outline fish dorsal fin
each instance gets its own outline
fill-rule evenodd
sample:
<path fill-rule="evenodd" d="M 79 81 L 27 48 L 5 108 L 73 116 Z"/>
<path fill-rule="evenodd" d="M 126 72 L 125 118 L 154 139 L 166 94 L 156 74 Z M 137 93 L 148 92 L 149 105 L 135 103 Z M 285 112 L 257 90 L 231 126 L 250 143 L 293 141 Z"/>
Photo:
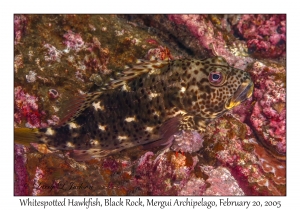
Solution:
<path fill-rule="evenodd" d="M 215 56 L 217 57 L 210 58 L 208 59 L 212 60 L 212 64 L 220 65 L 225 66 L 229 66 L 229 65 L 225 59 L 226 58 L 224 58 L 220 56 Z"/>
<path fill-rule="evenodd" d="M 114 89 L 122 86 L 128 84 L 126 83 L 144 74 L 157 74 L 159 71 L 161 69 L 167 65 L 168 65 L 169 61 L 167 60 L 153 60 L 149 61 L 143 60 L 138 60 L 138 62 L 130 68 L 131 67 L 126 66 L 124 70 L 121 74 L 120 78 L 117 79 L 112 81 L 108 85 L 110 89 Z"/>
<path fill-rule="evenodd" d="M 69 122 L 71 122 L 75 120 L 84 110 L 92 104 L 95 99 L 99 97 L 102 93 L 100 90 L 99 92 L 95 92 L 81 95 L 74 97 L 65 103 L 65 107 L 63 107 L 61 111 L 62 115 L 60 122 L 59 122 L 58 126 L 62 126 Z"/>

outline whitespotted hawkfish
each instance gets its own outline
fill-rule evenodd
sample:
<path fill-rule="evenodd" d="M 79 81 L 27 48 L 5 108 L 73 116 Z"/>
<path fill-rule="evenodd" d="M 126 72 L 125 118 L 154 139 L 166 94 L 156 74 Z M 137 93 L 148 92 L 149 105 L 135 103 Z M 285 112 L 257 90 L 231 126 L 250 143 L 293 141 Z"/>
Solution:
<path fill-rule="evenodd" d="M 181 132 L 189 131 L 195 133 L 203 132 L 210 121 L 219 117 L 251 96 L 253 91 L 253 83 L 247 72 L 229 66 L 223 57 L 214 57 L 209 59 L 197 60 L 190 59 L 155 61 L 140 61 L 131 68 L 126 67 L 119 79 L 112 81 L 104 90 L 83 95 L 76 98 L 70 103 L 70 107 L 61 121 L 60 125 L 37 129 L 21 128 L 15 128 L 15 142 L 23 144 L 32 142 L 46 144 L 49 149 L 71 151 L 71 157 L 78 160 L 86 160 L 93 157 L 102 157 L 138 145 L 151 145 L 155 146 L 172 144 L 171 138 Z"/>

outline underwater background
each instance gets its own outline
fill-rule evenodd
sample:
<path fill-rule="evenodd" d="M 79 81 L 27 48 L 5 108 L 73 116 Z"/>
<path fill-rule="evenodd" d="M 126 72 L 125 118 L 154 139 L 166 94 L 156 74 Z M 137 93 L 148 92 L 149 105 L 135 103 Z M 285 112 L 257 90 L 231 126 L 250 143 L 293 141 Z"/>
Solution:
<path fill-rule="evenodd" d="M 205 58 L 218 55 L 224 57 L 231 66 L 249 72 L 255 85 L 252 98 L 220 118 L 214 121 L 208 126 L 204 136 L 203 146 L 198 152 L 181 154 L 171 151 L 161 154 L 159 150 L 146 151 L 139 148 L 132 148 L 108 157 L 82 162 L 77 162 L 60 151 L 54 152 L 40 145 L 24 146 L 15 144 L 14 158 L 14 195 L 21 195 L 286 195 L 286 18 L 284 14 L 256 15 L 71 15 L 27 15 L 15 14 L 14 22 L 14 127 L 40 128 L 58 124 L 61 115 L 60 111 L 67 99 L 79 94 L 98 90 L 119 72 L 123 70 L 125 65 L 135 63 L 137 59 L 149 59 L 153 56 L 158 59 Z"/>

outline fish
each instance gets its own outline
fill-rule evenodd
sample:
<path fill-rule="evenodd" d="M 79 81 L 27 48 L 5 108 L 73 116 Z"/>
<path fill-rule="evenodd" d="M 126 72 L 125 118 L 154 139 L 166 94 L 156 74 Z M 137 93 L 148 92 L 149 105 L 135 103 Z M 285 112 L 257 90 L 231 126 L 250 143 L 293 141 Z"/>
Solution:
<path fill-rule="evenodd" d="M 15 128 L 14 133 L 15 143 L 27 145 L 34 143 L 44 144 L 51 150 L 70 150 L 71 157 L 79 161 L 104 157 L 138 145 L 148 145 L 159 146 L 168 144 L 172 136 L 181 131 L 189 131 L 203 133 L 210 122 L 242 103 L 252 95 L 254 86 L 250 76 L 247 72 L 230 66 L 223 57 L 217 56 L 212 58 L 200 59 L 155 60 L 139 60 L 132 67 L 126 66 L 120 76 L 105 86 L 102 90 L 74 97 L 66 108 L 65 114 L 58 125 L 45 128 Z"/>

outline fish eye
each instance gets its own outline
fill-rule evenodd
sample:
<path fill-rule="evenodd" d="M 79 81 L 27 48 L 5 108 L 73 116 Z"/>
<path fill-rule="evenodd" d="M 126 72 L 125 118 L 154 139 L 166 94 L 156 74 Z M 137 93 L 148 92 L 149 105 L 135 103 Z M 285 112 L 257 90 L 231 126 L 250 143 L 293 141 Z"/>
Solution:
<path fill-rule="evenodd" d="M 222 73 L 223 72 L 217 72 L 213 71 L 215 72 L 210 72 L 209 76 L 209 80 L 210 84 L 217 86 L 218 86 L 222 85 L 224 81 L 224 77 Z"/>
<path fill-rule="evenodd" d="M 214 73 L 216 74 L 212 74 L 212 78 L 214 82 L 215 81 L 219 80 L 220 76 L 221 75 Z"/>

